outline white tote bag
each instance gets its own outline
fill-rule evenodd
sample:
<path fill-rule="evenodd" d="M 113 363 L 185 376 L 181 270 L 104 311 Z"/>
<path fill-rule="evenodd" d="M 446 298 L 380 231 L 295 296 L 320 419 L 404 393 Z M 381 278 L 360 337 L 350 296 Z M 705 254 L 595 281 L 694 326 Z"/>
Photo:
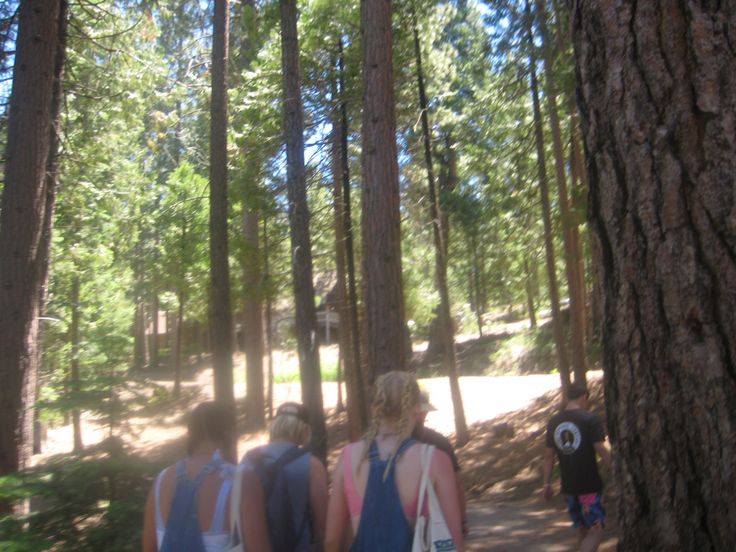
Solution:
<path fill-rule="evenodd" d="M 457 551 L 456 547 L 446 523 L 432 483 L 429 477 L 431 460 L 435 447 L 423 443 L 421 453 L 422 475 L 420 486 L 417 513 L 412 552 L 446 552 Z M 428 516 L 424 512 L 425 497 L 428 502 Z"/>
<path fill-rule="evenodd" d="M 242 530 L 240 522 L 240 509 L 243 481 L 243 465 L 238 465 L 236 467 L 230 499 L 230 539 L 223 552 L 246 552 L 245 546 L 243 540 Z"/>

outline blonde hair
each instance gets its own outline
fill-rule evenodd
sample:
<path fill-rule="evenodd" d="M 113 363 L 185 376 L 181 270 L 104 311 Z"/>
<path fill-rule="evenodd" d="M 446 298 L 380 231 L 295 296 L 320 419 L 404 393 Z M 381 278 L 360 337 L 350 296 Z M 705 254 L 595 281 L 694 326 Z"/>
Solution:
<path fill-rule="evenodd" d="M 362 461 L 367 460 L 371 444 L 377 436 L 381 422 L 386 421 L 398 422 L 398 437 L 396 445 L 390 454 L 384 475 L 384 480 L 387 476 L 389 468 L 394 460 L 400 444 L 411 435 L 413 428 L 410 424 L 410 418 L 411 410 L 420 402 L 420 391 L 416 379 L 412 374 L 402 371 L 392 371 L 382 375 L 376 380 L 372 405 L 372 421 L 365 438 L 366 443 Z"/>
<path fill-rule="evenodd" d="M 270 426 L 270 441 L 276 441 L 278 440 L 291 442 L 299 446 L 304 447 L 309 444 L 311 437 L 311 427 L 295 414 L 288 412 L 283 412 L 279 411 Z"/>

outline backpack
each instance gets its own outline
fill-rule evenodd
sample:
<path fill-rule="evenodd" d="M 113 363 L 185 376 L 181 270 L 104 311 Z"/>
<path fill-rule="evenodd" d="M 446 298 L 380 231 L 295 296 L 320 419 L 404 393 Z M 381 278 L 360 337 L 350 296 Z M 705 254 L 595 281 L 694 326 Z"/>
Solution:
<path fill-rule="evenodd" d="M 303 456 L 308 451 L 294 445 L 272 462 L 267 461 L 267 457 L 261 448 L 247 452 L 246 457 L 253 467 L 262 485 L 266 504 L 266 510 L 270 542 L 273 552 L 296 552 L 306 530 L 308 544 L 311 539 L 311 530 L 308 521 L 308 515 L 304 515 L 299 527 L 295 526 L 294 514 L 285 467 Z"/>

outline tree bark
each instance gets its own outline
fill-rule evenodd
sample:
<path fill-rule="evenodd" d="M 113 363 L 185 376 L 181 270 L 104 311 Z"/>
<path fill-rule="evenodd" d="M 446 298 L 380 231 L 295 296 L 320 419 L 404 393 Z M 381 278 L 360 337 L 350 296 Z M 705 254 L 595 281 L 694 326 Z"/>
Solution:
<path fill-rule="evenodd" d="M 268 363 L 266 406 L 269 420 L 273 419 L 273 387 L 274 383 L 273 364 L 273 343 L 272 320 L 272 304 L 271 293 L 269 284 L 270 278 L 270 270 L 269 257 L 270 253 L 268 237 L 267 219 L 264 216 L 263 223 L 263 261 L 264 259 L 263 274 L 264 279 L 263 286 L 266 291 L 265 300 L 265 327 L 266 349 Z"/>
<path fill-rule="evenodd" d="M 71 305 L 71 316 L 69 333 L 70 353 L 69 385 L 72 402 L 77 402 L 80 398 L 79 394 L 81 390 L 79 356 L 80 352 L 79 348 L 80 340 L 79 328 L 80 324 L 80 290 L 81 284 L 78 272 L 73 275 L 71 287 L 70 299 Z M 83 447 L 80 409 L 75 407 L 71 410 L 72 415 L 73 437 L 73 452 L 81 451 Z M 79 267 L 74 267 L 77 272 Z"/>
<path fill-rule="evenodd" d="M 528 19 L 528 42 L 530 50 L 530 87 L 531 91 L 537 154 L 538 173 L 545 237 L 546 262 L 548 277 L 548 283 L 554 335 L 558 364 L 562 387 L 566 388 L 570 383 L 569 365 L 566 351 L 564 331 L 559 304 L 559 298 L 556 272 L 551 211 L 547 178 L 544 142 L 536 69 L 536 60 L 533 55 L 534 45 L 532 30 L 531 9 L 528 0 L 526 7 Z"/>
<path fill-rule="evenodd" d="M 407 354 L 404 302 L 402 285 L 399 180 L 396 141 L 392 60 L 392 0 L 361 0 L 361 23 L 363 70 L 362 165 L 363 178 L 362 201 L 362 225 L 364 309 L 366 340 L 366 361 L 370 383 L 379 375 L 388 371 L 405 369 Z"/>
<path fill-rule="evenodd" d="M 296 313 L 296 326 L 303 402 L 309 410 L 312 427 L 312 451 L 319 457 L 325 459 L 327 450 L 326 429 L 323 408 L 319 352 L 319 338 L 317 330 L 312 273 L 311 245 L 309 224 L 310 218 L 307 201 L 304 159 L 303 116 L 300 85 L 296 0 L 280 0 L 284 110 L 284 136 L 286 144 L 290 233 L 292 250 L 292 268 Z"/>
<path fill-rule="evenodd" d="M 335 125 L 337 129 L 333 141 L 333 170 L 336 217 L 336 234 L 338 285 L 342 285 L 342 307 L 340 311 L 341 341 L 345 332 L 344 374 L 346 383 L 349 425 L 351 438 L 357 439 L 368 427 L 368 407 L 361 355 L 357 291 L 354 256 L 354 249 L 351 198 L 350 170 L 348 152 L 348 123 L 347 104 L 344 79 L 344 59 L 342 37 L 338 41 L 337 74 L 338 94 L 340 95 L 339 112 L 336 116 Z"/>
<path fill-rule="evenodd" d="M 185 292 L 180 288 L 177 293 L 178 303 L 178 307 L 174 331 L 173 355 L 174 371 L 174 397 L 179 399 L 181 392 L 181 385 L 182 357 L 181 359 L 184 314 Z"/>
<path fill-rule="evenodd" d="M 525 286 L 527 298 L 527 302 L 530 325 L 530 328 L 536 328 L 537 324 L 532 281 L 532 275 L 529 266 L 529 262 L 527 258 L 524 258 Z"/>
<path fill-rule="evenodd" d="M 32 451 L 33 409 L 38 364 L 37 335 L 42 293 L 47 268 L 49 243 L 44 237 L 45 230 L 50 232 L 49 202 L 53 203 L 53 190 L 48 189 L 56 180 L 47 178 L 50 157 L 55 156 L 52 146 L 54 131 L 54 87 L 60 80 L 63 67 L 64 24 L 66 16 L 65 4 L 57 1 L 38 5 L 23 1 L 20 6 L 12 91 L 8 117 L 8 129 L 0 225 L 0 333 L 3 337 L 0 344 L 0 420 L 0 475 L 6 475 L 26 466 Z M 0 514 L 9 511 L 10 504 L 0 502 Z"/>
<path fill-rule="evenodd" d="M 417 83 L 426 170 L 427 170 L 430 220 L 432 225 L 435 249 L 435 282 L 440 296 L 439 315 L 443 346 L 443 354 L 450 385 L 456 432 L 456 445 L 460 447 L 467 443 L 469 438 L 459 383 L 456 359 L 453 325 L 447 280 L 447 245 L 444 240 L 449 236 L 443 231 L 442 222 L 444 216 L 440 208 L 434 173 L 427 99 L 425 90 L 420 41 L 414 3 L 410 5 L 417 78 Z"/>
<path fill-rule="evenodd" d="M 257 203 L 258 182 L 251 171 L 245 171 L 245 181 L 243 187 L 243 232 L 245 255 L 242 263 L 245 288 L 243 300 L 243 348 L 246 360 L 246 426 L 250 431 L 265 428 L 264 368 L 263 279 L 261 253 L 259 240 L 260 222 L 259 207 Z M 238 63 L 241 69 L 250 68 L 257 53 L 257 14 L 254 0 L 243 0 L 242 5 L 242 39 Z M 248 151 L 241 151 L 241 155 L 247 158 Z"/>
<path fill-rule="evenodd" d="M 227 141 L 227 78 L 229 27 L 229 0 L 214 0 L 212 61 L 211 112 L 210 161 L 210 261 L 211 265 L 210 332 L 213 361 L 215 400 L 227 404 L 234 404 L 232 352 L 233 348 L 233 337 L 228 257 Z"/>
<path fill-rule="evenodd" d="M 263 373 L 264 344 L 262 290 L 263 276 L 261 272 L 261 266 L 259 240 L 259 218 L 258 213 L 250 208 L 246 208 L 243 221 L 247 258 L 244 263 L 245 293 L 243 304 L 243 345 L 246 361 L 246 427 L 250 430 L 265 428 L 264 378 Z"/>
<path fill-rule="evenodd" d="M 544 90 L 553 145 L 556 179 L 562 232 L 569 300 L 571 360 L 575 381 L 585 383 L 587 367 L 585 348 L 585 309 L 582 303 L 581 282 L 579 276 L 580 253 L 577 225 L 572 214 L 565 170 L 565 158 L 557 104 L 557 93 L 554 75 L 554 59 L 546 22 L 547 16 L 544 0 L 536 0 L 537 14 L 541 38 L 545 81 Z"/>
<path fill-rule="evenodd" d="M 591 2 L 575 0 L 571 4 L 578 87 L 590 181 L 589 218 L 600 245 L 603 320 L 602 324 L 605 395 L 619 491 L 621 538 L 618 550 L 687 551 L 727 551 L 736 543 L 736 415 L 736 227 L 734 223 L 736 172 L 736 59 L 731 38 L 736 35 L 736 2 Z"/>

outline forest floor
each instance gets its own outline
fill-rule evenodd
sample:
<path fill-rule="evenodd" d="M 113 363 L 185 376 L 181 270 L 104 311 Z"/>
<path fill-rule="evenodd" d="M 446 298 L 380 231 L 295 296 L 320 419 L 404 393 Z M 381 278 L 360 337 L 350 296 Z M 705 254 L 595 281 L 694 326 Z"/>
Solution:
<path fill-rule="evenodd" d="M 554 373 L 510 376 L 465 376 L 460 379 L 466 417 L 471 437 L 469 443 L 457 450 L 467 491 L 470 528 L 469 550 L 551 552 L 576 550 L 576 533 L 570 526 L 562 498 L 558 496 L 549 504 L 541 499 L 541 463 L 546 422 L 558 407 L 557 391 L 560 377 Z M 145 386 L 133 386 L 125 393 L 138 396 L 138 408 L 134 409 L 116 431 L 130 452 L 155 465 L 164 466 L 184 454 L 184 415 L 193 405 L 212 396 L 212 372 L 206 361 L 202 363 L 194 363 L 185 370 L 182 397 L 175 404 L 170 400 L 171 376 L 167 370 L 149 374 Z M 428 414 L 427 425 L 449 436 L 454 433 L 453 411 L 447 377 L 420 378 L 420 385 L 429 392 L 432 404 L 438 409 Z M 337 412 L 337 383 L 323 383 L 324 402 L 328 418 L 330 466 L 334 466 L 340 448 L 347 438 L 346 414 Z M 48 430 L 43 454 L 35 457 L 36 463 L 42 463 L 52 455 L 70 451 L 71 427 L 63 426 Z M 616 550 L 617 527 L 613 496 L 614 488 L 607 490 L 608 508 L 607 535 L 600 551 Z M 83 418 L 83 437 L 85 445 L 97 444 L 107 436 L 107 429 L 90 416 Z M 274 404 L 301 398 L 299 383 L 281 383 L 274 386 Z M 237 447 L 240 454 L 252 447 L 267 442 L 266 431 L 241 436 Z M 589 376 L 596 411 L 602 412 L 603 405 L 599 372 L 591 372 Z M 276 369 L 289 370 L 296 361 L 291 354 L 277 352 Z M 236 399 L 242 402 L 245 392 L 243 377 L 236 377 Z M 322 347 L 321 356 L 329 361 L 338 354 L 336 347 Z M 241 354 L 235 357 L 236 370 L 243 370 L 244 361 Z M 473 340 L 468 340 L 465 350 L 473 350 Z"/>

